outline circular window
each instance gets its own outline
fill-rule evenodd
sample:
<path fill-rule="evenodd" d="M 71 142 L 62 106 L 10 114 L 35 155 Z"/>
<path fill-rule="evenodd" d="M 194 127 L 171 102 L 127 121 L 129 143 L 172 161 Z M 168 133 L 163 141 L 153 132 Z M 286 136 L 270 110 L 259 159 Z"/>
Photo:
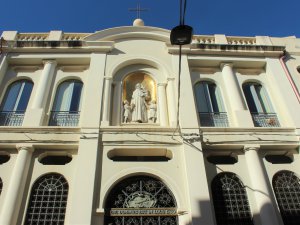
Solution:
<path fill-rule="evenodd" d="M 297 69 L 298 73 L 300 73 L 300 66 L 298 66 Z"/>

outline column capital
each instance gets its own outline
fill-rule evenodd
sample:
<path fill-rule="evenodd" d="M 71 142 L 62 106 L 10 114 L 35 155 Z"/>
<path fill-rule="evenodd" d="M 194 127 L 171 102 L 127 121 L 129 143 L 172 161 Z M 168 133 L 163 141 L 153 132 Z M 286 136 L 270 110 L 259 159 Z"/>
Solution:
<path fill-rule="evenodd" d="M 114 79 L 110 76 L 105 76 L 104 79 L 107 80 L 111 80 Z"/>
<path fill-rule="evenodd" d="M 158 87 L 161 86 L 165 87 L 167 84 L 168 83 L 158 83 L 157 85 Z"/>
<path fill-rule="evenodd" d="M 28 152 L 33 152 L 34 150 L 34 148 L 32 144 L 28 144 L 24 143 L 26 144 L 17 144 L 16 147 L 18 151 L 23 150 L 30 151 Z"/>
<path fill-rule="evenodd" d="M 43 59 L 42 61 L 44 65 L 49 64 L 57 65 L 57 61 L 54 59 Z"/>
<path fill-rule="evenodd" d="M 245 145 L 244 148 L 244 152 L 253 151 L 259 151 L 260 147 L 260 145 Z"/>
<path fill-rule="evenodd" d="M 231 62 L 224 62 L 220 63 L 220 67 L 222 71 L 224 67 L 228 67 L 233 68 L 233 63 Z"/>

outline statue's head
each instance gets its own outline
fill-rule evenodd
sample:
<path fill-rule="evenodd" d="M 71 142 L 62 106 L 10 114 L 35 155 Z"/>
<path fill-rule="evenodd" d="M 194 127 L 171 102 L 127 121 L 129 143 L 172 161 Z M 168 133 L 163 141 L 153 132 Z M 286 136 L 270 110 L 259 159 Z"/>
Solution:
<path fill-rule="evenodd" d="M 135 86 L 136 89 L 140 89 L 141 88 L 141 84 L 139 83 L 138 82 Z"/>

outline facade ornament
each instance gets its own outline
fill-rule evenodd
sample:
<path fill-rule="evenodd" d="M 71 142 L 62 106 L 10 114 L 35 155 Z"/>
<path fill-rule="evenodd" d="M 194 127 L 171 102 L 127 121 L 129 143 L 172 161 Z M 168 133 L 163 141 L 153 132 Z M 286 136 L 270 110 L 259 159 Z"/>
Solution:
<path fill-rule="evenodd" d="M 130 106 L 128 101 L 126 100 L 125 99 L 124 104 L 123 109 L 124 107 L 123 122 L 126 123 L 127 123 L 131 121 L 132 111 L 132 107 Z"/>
<path fill-rule="evenodd" d="M 155 100 L 152 100 L 150 105 L 149 108 L 149 119 L 152 123 L 156 123 L 157 117 L 157 105 Z"/>

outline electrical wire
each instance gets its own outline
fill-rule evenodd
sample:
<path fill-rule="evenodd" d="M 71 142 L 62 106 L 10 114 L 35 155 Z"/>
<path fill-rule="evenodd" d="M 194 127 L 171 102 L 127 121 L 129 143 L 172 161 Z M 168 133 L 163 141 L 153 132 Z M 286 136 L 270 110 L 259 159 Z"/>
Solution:
<path fill-rule="evenodd" d="M 177 111 L 177 123 L 176 128 L 174 131 L 172 136 L 174 136 L 175 132 L 178 130 L 180 136 L 182 137 L 182 135 L 179 120 L 180 102 L 181 90 L 180 92 L 181 86 L 181 77 L 182 51 L 182 45 L 179 45 L 179 59 L 178 76 L 178 94 Z M 179 21 L 180 25 L 184 25 L 185 19 L 186 9 L 187 1 L 185 0 L 180 0 L 180 16 Z"/>

